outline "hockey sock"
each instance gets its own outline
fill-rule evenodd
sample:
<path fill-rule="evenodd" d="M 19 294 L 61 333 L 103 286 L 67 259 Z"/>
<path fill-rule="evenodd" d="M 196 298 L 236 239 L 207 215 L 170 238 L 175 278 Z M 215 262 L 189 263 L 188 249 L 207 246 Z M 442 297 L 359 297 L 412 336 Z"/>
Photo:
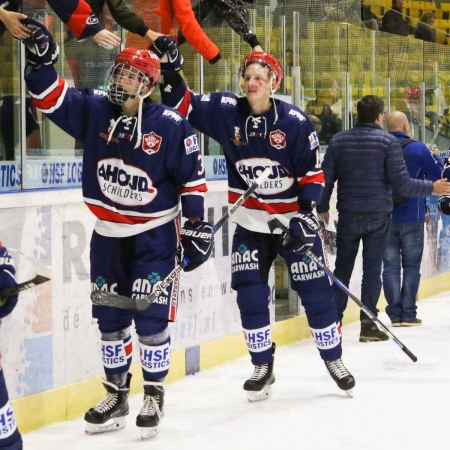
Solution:
<path fill-rule="evenodd" d="M 9 397 L 5 381 L 3 370 L 0 368 L 0 419 L 1 423 L 0 430 L 0 449 L 18 450 L 22 450 L 22 439 L 16 424 L 16 420 L 12 406 Z"/>
<path fill-rule="evenodd" d="M 246 344 L 250 354 L 253 365 L 260 365 L 269 363 L 273 361 L 272 342 L 271 327 L 270 324 L 266 326 L 258 329 L 243 329 Z"/>
<path fill-rule="evenodd" d="M 163 381 L 168 373 L 170 365 L 170 339 L 168 329 L 167 327 L 164 331 L 155 335 L 145 336 L 139 336 L 140 357 L 143 374 L 144 381 Z"/>
<path fill-rule="evenodd" d="M 130 333 L 128 328 L 109 333 L 102 333 L 101 338 L 102 359 L 107 380 L 113 383 L 120 388 L 125 387 L 127 380 L 127 374 L 131 364 L 132 354 L 132 342 Z"/>

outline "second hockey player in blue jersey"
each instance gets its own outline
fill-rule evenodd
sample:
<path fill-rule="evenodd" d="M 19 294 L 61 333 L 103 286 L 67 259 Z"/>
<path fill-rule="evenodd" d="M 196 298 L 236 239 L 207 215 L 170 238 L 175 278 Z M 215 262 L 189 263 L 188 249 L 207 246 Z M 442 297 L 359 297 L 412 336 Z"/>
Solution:
<path fill-rule="evenodd" d="M 53 66 L 58 49 L 50 33 L 40 24 L 35 25 L 30 39 L 25 42 L 27 62 L 26 81 L 35 105 L 61 128 L 75 138 L 84 143 L 83 174 L 82 182 L 84 201 L 97 220 L 92 237 L 90 254 L 92 287 L 135 298 L 146 295 L 176 267 L 180 232 L 178 217 L 180 201 L 183 216 L 187 218 L 184 229 L 210 232 L 184 233 L 181 239 L 185 255 L 191 262 L 184 270 L 192 270 L 210 257 L 212 242 L 211 226 L 203 221 L 205 182 L 202 158 L 196 136 L 184 117 L 170 108 L 153 103 L 149 98 L 160 76 L 159 58 L 149 50 L 126 49 L 117 55 L 106 80 L 106 91 L 92 89 L 82 92 L 68 86 L 67 82 L 59 77 Z M 128 411 L 128 397 L 131 375 L 129 371 L 132 353 L 130 326 L 134 322 L 138 337 L 144 382 L 144 402 L 136 421 L 143 439 L 155 435 L 163 415 L 164 395 L 164 381 L 170 366 L 170 342 L 168 322 L 175 320 L 178 289 L 176 279 L 149 309 L 135 313 L 104 306 L 93 306 L 93 316 L 97 319 L 101 335 L 101 351 L 106 379 L 103 384 L 108 394 L 106 398 L 85 414 L 86 432 L 92 434 L 123 428 Z"/>
<path fill-rule="evenodd" d="M 312 336 L 330 374 L 341 389 L 348 391 L 355 385 L 354 379 L 341 361 L 341 328 L 329 279 L 313 262 L 304 258 L 304 248 L 310 248 L 321 258 L 325 258 L 317 220 L 312 210 L 314 202 L 320 201 L 324 180 L 319 159 L 319 141 L 311 123 L 304 113 L 294 106 L 272 98 L 280 84 L 284 73 L 274 55 L 263 52 L 253 52 L 246 57 L 241 66 L 239 74 L 244 97 L 227 92 L 196 95 L 188 89 L 185 82 L 177 71 L 179 65 L 173 43 L 166 37 L 160 37 L 155 42 L 159 56 L 169 53 L 169 63 L 163 64 L 164 83 L 161 88 L 163 102 L 175 107 L 186 116 L 193 127 L 219 142 L 224 152 L 228 169 L 229 203 L 233 203 L 266 167 L 271 167 L 272 173 L 268 178 L 231 218 L 237 225 L 234 236 L 231 262 L 232 286 L 236 291 L 244 335 L 254 368 L 254 374 L 243 384 L 249 400 L 254 401 L 269 398 L 275 377 L 273 372 L 274 346 L 272 339 L 268 303 L 269 292 L 268 279 L 269 270 L 277 254 L 284 258 L 289 270 L 291 286 L 299 295 L 306 312 Z M 305 243 L 303 247 L 285 239 L 279 234 L 271 235 L 267 222 L 274 215 L 289 225 L 290 233 Z"/>

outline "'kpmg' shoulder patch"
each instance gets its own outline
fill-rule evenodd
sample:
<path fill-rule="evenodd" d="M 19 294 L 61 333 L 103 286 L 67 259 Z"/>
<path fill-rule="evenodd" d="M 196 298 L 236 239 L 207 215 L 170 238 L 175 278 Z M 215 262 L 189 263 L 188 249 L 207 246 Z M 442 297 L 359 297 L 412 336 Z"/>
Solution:
<path fill-rule="evenodd" d="M 181 123 L 183 119 L 181 115 L 178 113 L 174 111 L 167 109 L 166 111 L 165 109 L 162 115 L 163 117 L 167 117 L 171 119 L 176 123 Z"/>
<path fill-rule="evenodd" d="M 318 147 L 319 145 L 319 140 L 316 132 L 314 130 L 308 137 L 310 143 L 311 149 L 314 149 Z"/>
<path fill-rule="evenodd" d="M 270 144 L 277 149 L 281 149 L 286 147 L 286 134 L 280 130 L 279 129 L 274 131 L 270 132 Z"/>
<path fill-rule="evenodd" d="M 192 153 L 200 151 L 200 149 L 196 135 L 192 135 L 184 139 L 185 148 L 186 150 L 186 154 L 188 155 Z"/>
<path fill-rule="evenodd" d="M 233 107 L 237 105 L 237 100 L 234 98 L 227 96 L 222 96 L 221 99 L 221 104 L 224 105 L 228 105 L 233 106 Z"/>
<path fill-rule="evenodd" d="M 143 135 L 142 144 L 142 150 L 149 155 L 155 154 L 159 151 L 162 141 L 162 137 L 158 136 L 156 133 L 152 132 L 151 133 Z"/>
<path fill-rule="evenodd" d="M 99 96 L 107 96 L 106 91 L 99 89 L 93 89 L 92 92 L 94 95 Z"/>
<path fill-rule="evenodd" d="M 298 111 L 293 109 L 291 109 L 288 114 L 290 116 L 292 116 L 296 118 L 301 122 L 303 122 L 307 119 Z"/>

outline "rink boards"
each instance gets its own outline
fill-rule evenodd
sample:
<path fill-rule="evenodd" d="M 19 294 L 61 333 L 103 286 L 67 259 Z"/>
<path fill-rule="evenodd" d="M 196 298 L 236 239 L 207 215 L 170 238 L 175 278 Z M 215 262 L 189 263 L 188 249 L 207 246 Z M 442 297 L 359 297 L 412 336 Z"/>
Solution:
<path fill-rule="evenodd" d="M 21 431 L 26 432 L 57 421 L 69 420 L 81 415 L 105 394 L 98 380 L 102 371 L 99 337 L 96 324 L 91 318 L 89 267 L 89 241 L 95 220 L 81 201 L 81 191 L 74 190 L 29 194 L 3 195 L 0 211 L 0 235 L 3 243 L 39 260 L 50 271 L 52 281 L 22 294 L 18 304 L 12 315 L 3 320 L 1 331 L 2 362 Z M 233 227 L 230 223 L 216 235 L 215 257 L 193 273 L 184 275 L 181 281 L 177 322 L 171 325 L 172 347 L 172 361 L 168 383 L 246 354 L 235 295 L 230 286 L 230 258 Z M 304 315 L 273 324 L 274 340 L 279 346 L 310 337 Z M 227 199 L 224 182 L 213 182 L 206 196 L 205 205 L 209 221 L 217 221 L 223 213 Z M 422 283 L 420 296 L 424 297 L 450 288 L 446 274 L 427 279 Z M 32 264 L 21 255 L 15 255 L 19 282 L 35 274 Z M 132 393 L 140 392 L 142 379 L 140 365 L 133 364 Z M 360 263 L 358 262 L 350 288 L 359 296 Z M 351 321 L 359 318 L 359 311 L 352 306 L 345 321 Z M 270 307 L 274 318 L 274 291 L 272 287 Z M 275 283 L 273 269 L 270 275 L 271 286 Z M 430 273 L 425 259 L 423 273 Z M 135 351 L 133 361 L 139 360 Z"/>

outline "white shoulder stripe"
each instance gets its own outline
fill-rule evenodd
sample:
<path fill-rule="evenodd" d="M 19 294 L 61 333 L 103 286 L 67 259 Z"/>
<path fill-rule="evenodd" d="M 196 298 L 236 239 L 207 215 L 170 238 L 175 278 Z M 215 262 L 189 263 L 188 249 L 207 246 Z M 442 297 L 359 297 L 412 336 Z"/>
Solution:
<path fill-rule="evenodd" d="M 45 109 L 37 108 L 41 111 L 48 114 L 49 113 L 51 113 L 57 110 L 61 105 L 64 100 L 65 96 L 67 92 L 68 87 L 67 83 L 64 83 L 64 87 L 59 98 L 58 99 L 57 103 L 52 107 L 48 109 Z"/>
<path fill-rule="evenodd" d="M 51 84 L 46 90 L 39 94 L 32 94 L 34 93 L 30 92 L 31 97 L 35 98 L 36 99 L 41 100 L 44 98 L 56 89 L 59 85 L 59 78 L 57 77 L 54 83 Z M 64 79 L 64 84 L 68 84 L 65 81 Z"/>

